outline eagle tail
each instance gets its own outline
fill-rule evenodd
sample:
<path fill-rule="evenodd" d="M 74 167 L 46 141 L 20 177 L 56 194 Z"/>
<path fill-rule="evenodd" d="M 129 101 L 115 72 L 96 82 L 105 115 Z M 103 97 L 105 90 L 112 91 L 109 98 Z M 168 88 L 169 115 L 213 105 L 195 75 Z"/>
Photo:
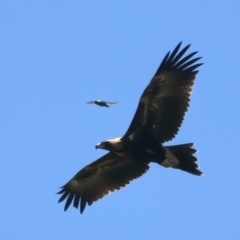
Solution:
<path fill-rule="evenodd" d="M 166 167 L 171 167 L 185 171 L 198 176 L 202 175 L 202 172 L 198 170 L 197 159 L 194 155 L 197 151 L 196 149 L 192 148 L 194 144 L 193 143 L 189 143 L 187 144 L 178 145 L 170 146 L 164 146 L 166 158 L 161 164 L 162 165 Z"/>

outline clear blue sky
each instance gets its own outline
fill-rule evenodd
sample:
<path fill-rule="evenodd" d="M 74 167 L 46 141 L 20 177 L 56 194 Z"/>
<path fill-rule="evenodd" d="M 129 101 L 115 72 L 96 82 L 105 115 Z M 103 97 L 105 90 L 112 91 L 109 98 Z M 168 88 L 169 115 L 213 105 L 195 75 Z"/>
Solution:
<path fill-rule="evenodd" d="M 0 178 L 1 186 L 0 197 L 1 201 L 0 214 L 0 239 L 41 239 L 45 240 L 56 239 L 60 240 L 77 239 L 139 239 L 184 239 L 239 239 L 240 235 L 240 151 L 239 141 L 240 129 L 240 81 L 239 77 L 240 53 L 239 47 L 240 39 L 239 1 L 122 1 L 118 3 L 111 1 L 0 1 L 0 107 L 1 113 L 0 136 Z M 172 50 L 182 40 L 184 45 L 192 44 L 189 52 L 198 50 L 204 64 L 196 79 L 190 108 L 178 135 L 170 144 L 196 142 L 200 167 L 204 174 L 201 178 L 187 173 L 151 164 L 151 170 L 141 178 L 133 182 L 125 188 L 112 194 L 88 207 L 82 215 L 72 206 L 67 212 L 63 211 L 64 204 L 57 204 L 59 196 L 54 193 L 84 166 L 106 153 L 102 150 L 95 150 L 95 144 L 103 140 L 123 135 L 129 125 L 135 111 L 140 96 L 153 75 L 167 51 Z M 85 104 L 94 98 L 120 102 L 109 109 Z"/>

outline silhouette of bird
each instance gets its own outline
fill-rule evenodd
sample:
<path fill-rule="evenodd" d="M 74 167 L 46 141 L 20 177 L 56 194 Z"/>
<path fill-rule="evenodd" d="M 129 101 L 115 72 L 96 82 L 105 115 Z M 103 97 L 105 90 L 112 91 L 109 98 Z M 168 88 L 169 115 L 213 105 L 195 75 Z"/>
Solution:
<path fill-rule="evenodd" d="M 95 104 L 102 107 L 109 107 L 107 108 L 111 107 L 107 104 L 116 104 L 119 102 L 109 102 L 100 100 L 96 100 L 94 101 L 90 101 L 86 103 L 89 104 Z"/>
<path fill-rule="evenodd" d="M 155 74 L 140 98 L 137 109 L 130 125 L 125 134 L 121 137 L 104 141 L 96 145 L 96 148 L 100 148 L 109 151 L 108 153 L 83 168 L 66 184 L 61 189 L 57 194 L 61 194 L 59 203 L 66 199 L 64 210 L 67 210 L 72 203 L 75 208 L 80 208 L 81 213 L 85 210 L 86 204 L 90 205 L 94 202 L 102 198 L 112 192 L 120 189 L 128 184 L 133 180 L 140 177 L 148 171 L 150 162 L 156 163 L 164 167 L 169 167 L 182 170 L 195 175 L 199 176 L 203 173 L 198 169 L 197 158 L 193 155 L 197 152 L 193 147 L 193 143 L 169 146 L 163 146 L 162 144 L 173 139 L 178 132 L 189 106 L 190 98 L 195 77 L 198 72 L 197 68 L 203 63 L 196 63 L 201 57 L 191 58 L 198 52 L 194 52 L 184 57 L 183 56 L 190 46 L 189 45 L 180 50 L 181 41 L 173 51 L 165 56 Z M 161 187 L 161 182 L 157 182 L 157 186 Z"/>

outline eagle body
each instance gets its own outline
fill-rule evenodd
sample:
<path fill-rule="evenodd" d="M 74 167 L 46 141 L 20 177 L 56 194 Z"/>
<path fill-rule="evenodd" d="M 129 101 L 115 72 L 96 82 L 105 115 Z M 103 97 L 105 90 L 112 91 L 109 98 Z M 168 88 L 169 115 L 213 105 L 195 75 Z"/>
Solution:
<path fill-rule="evenodd" d="M 157 161 L 160 163 L 163 159 L 165 155 L 164 150 L 161 143 L 155 140 L 151 139 L 151 136 L 148 134 L 142 134 L 138 132 L 136 135 L 130 137 L 111 139 L 107 141 L 102 142 L 96 146 L 97 150 L 99 148 L 114 152 L 121 154 L 125 155 L 124 156 L 128 155 L 129 156 L 136 161 L 144 161 L 149 163 L 150 162 Z"/>
<path fill-rule="evenodd" d="M 185 47 L 180 50 L 181 44 L 180 42 L 173 51 L 167 53 L 150 82 L 141 95 L 136 111 L 127 131 L 122 137 L 106 140 L 96 145 L 97 150 L 99 148 L 109 151 L 105 155 L 81 169 L 69 182 L 62 187 L 58 194 L 61 194 L 59 202 L 66 200 L 64 211 L 72 204 L 75 208 L 79 208 L 81 213 L 84 211 L 85 207 L 102 198 L 106 195 L 125 186 L 135 179 L 140 177 L 148 171 L 150 162 L 156 163 L 164 167 L 178 169 L 199 176 L 203 173 L 198 169 L 197 158 L 193 155 L 197 152 L 193 147 L 193 143 L 182 144 L 171 146 L 165 146 L 164 143 L 173 139 L 178 132 L 189 106 L 192 89 L 196 75 L 198 72 L 197 68 L 203 63 L 196 63 L 201 57 L 193 58 L 197 51 L 184 56 L 190 45 Z"/>

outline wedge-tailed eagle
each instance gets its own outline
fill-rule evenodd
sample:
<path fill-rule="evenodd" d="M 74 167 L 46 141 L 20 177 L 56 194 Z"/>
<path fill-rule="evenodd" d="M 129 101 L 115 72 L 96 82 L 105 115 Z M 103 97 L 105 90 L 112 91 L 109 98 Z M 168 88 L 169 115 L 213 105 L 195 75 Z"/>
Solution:
<path fill-rule="evenodd" d="M 106 195 L 125 186 L 135 179 L 140 177 L 148 171 L 150 162 L 154 162 L 165 167 L 169 167 L 182 170 L 195 175 L 199 176 L 203 173 L 198 169 L 197 158 L 193 155 L 197 152 L 193 147 L 193 143 L 170 146 L 163 146 L 162 144 L 173 139 L 178 132 L 189 106 L 190 98 L 195 77 L 198 72 L 197 68 L 203 63 L 197 63 L 200 57 L 192 58 L 198 52 L 193 52 L 183 57 L 190 45 L 185 47 L 180 50 L 181 44 L 180 42 L 173 51 L 166 54 L 155 74 L 141 96 L 134 116 L 130 125 L 125 134 L 121 137 L 104 141 L 96 145 L 96 148 L 100 148 L 109 151 L 108 153 L 97 160 L 81 169 L 69 182 L 62 187 L 58 194 L 61 194 L 59 202 L 66 200 L 64 210 L 67 210 L 72 203 L 75 208 L 79 208 L 81 213 L 85 210 L 86 204 L 90 205 L 94 202 L 102 198 Z"/>

